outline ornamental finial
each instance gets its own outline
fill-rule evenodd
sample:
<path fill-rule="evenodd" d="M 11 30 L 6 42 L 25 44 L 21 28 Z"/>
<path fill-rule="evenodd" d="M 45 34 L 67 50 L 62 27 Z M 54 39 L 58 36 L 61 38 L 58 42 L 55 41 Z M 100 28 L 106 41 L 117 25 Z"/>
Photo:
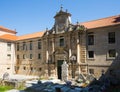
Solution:
<path fill-rule="evenodd" d="M 61 5 L 61 9 L 60 9 L 62 12 L 63 7 L 62 3 Z"/>

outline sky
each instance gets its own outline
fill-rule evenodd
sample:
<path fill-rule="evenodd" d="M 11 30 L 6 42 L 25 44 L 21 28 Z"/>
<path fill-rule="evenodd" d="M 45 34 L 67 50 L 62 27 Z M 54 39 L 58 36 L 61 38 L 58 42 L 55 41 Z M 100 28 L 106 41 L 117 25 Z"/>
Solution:
<path fill-rule="evenodd" d="M 18 32 L 17 35 L 22 35 L 46 30 L 46 28 L 50 29 L 53 27 L 54 23 L 54 17 L 57 11 L 58 13 L 59 11 L 62 3 L 63 9 L 64 10 L 68 9 L 68 12 L 72 14 L 71 19 L 73 24 L 76 24 L 76 22 L 85 22 L 98 19 L 116 15 L 119 15 L 120 13 L 120 0 L 0 0 L 0 26 L 3 26 L 12 30 L 16 30 Z"/>

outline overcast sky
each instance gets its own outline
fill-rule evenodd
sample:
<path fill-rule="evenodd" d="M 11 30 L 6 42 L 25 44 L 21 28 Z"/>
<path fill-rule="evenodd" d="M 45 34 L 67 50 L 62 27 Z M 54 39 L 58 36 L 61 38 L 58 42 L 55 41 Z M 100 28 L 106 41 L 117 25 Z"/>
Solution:
<path fill-rule="evenodd" d="M 65 10 L 67 9 L 69 13 L 73 14 L 72 15 L 71 20 L 72 18 L 72 22 L 74 25 L 77 21 L 80 22 L 84 22 L 98 19 L 111 16 L 118 15 L 120 14 L 120 0 L 0 0 L 0 25 L 13 30 L 16 29 L 17 33 L 18 31 L 17 35 L 22 35 L 30 33 L 32 33 L 45 30 L 46 28 L 51 29 L 54 24 L 54 16 L 60 9 L 61 3 L 63 6 L 63 10 Z"/>

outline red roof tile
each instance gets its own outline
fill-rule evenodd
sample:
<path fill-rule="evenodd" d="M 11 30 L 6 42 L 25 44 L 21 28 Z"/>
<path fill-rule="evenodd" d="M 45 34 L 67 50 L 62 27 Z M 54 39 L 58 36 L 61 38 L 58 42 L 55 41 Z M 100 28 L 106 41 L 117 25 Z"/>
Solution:
<path fill-rule="evenodd" d="M 120 24 L 120 15 L 116 15 L 118 16 L 113 16 L 109 17 L 96 20 L 85 22 L 79 24 L 86 26 L 85 27 L 89 29 L 102 27 L 114 25 Z"/>
<path fill-rule="evenodd" d="M 0 39 L 8 40 L 15 41 L 17 38 L 17 36 L 8 34 L 3 34 L 5 35 L 0 36 Z"/>
<path fill-rule="evenodd" d="M 17 40 L 21 40 L 33 38 L 40 37 L 42 37 L 44 33 L 44 31 L 42 32 L 38 32 L 31 34 L 24 35 L 22 36 L 18 36 Z"/>
<path fill-rule="evenodd" d="M 0 31 L 8 32 L 11 33 L 16 34 L 17 32 L 6 28 L 1 26 L 0 27 Z"/>

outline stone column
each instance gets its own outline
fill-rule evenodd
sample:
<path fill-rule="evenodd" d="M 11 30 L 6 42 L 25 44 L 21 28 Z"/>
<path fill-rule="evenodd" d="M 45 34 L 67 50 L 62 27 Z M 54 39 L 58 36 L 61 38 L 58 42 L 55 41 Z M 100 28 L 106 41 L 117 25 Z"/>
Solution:
<path fill-rule="evenodd" d="M 77 39 L 77 62 L 79 65 L 80 61 L 80 50 L 79 39 Z"/>
<path fill-rule="evenodd" d="M 69 59 L 71 56 L 71 49 L 69 49 Z"/>
<path fill-rule="evenodd" d="M 46 52 L 46 63 L 48 63 L 48 49 Z"/>
<path fill-rule="evenodd" d="M 81 72 L 79 64 L 80 64 L 80 45 L 79 34 L 77 37 L 77 61 L 79 72 L 78 70 L 79 75 Z"/>
<path fill-rule="evenodd" d="M 54 38 L 52 40 L 52 52 L 56 51 L 54 50 L 55 48 Z"/>

